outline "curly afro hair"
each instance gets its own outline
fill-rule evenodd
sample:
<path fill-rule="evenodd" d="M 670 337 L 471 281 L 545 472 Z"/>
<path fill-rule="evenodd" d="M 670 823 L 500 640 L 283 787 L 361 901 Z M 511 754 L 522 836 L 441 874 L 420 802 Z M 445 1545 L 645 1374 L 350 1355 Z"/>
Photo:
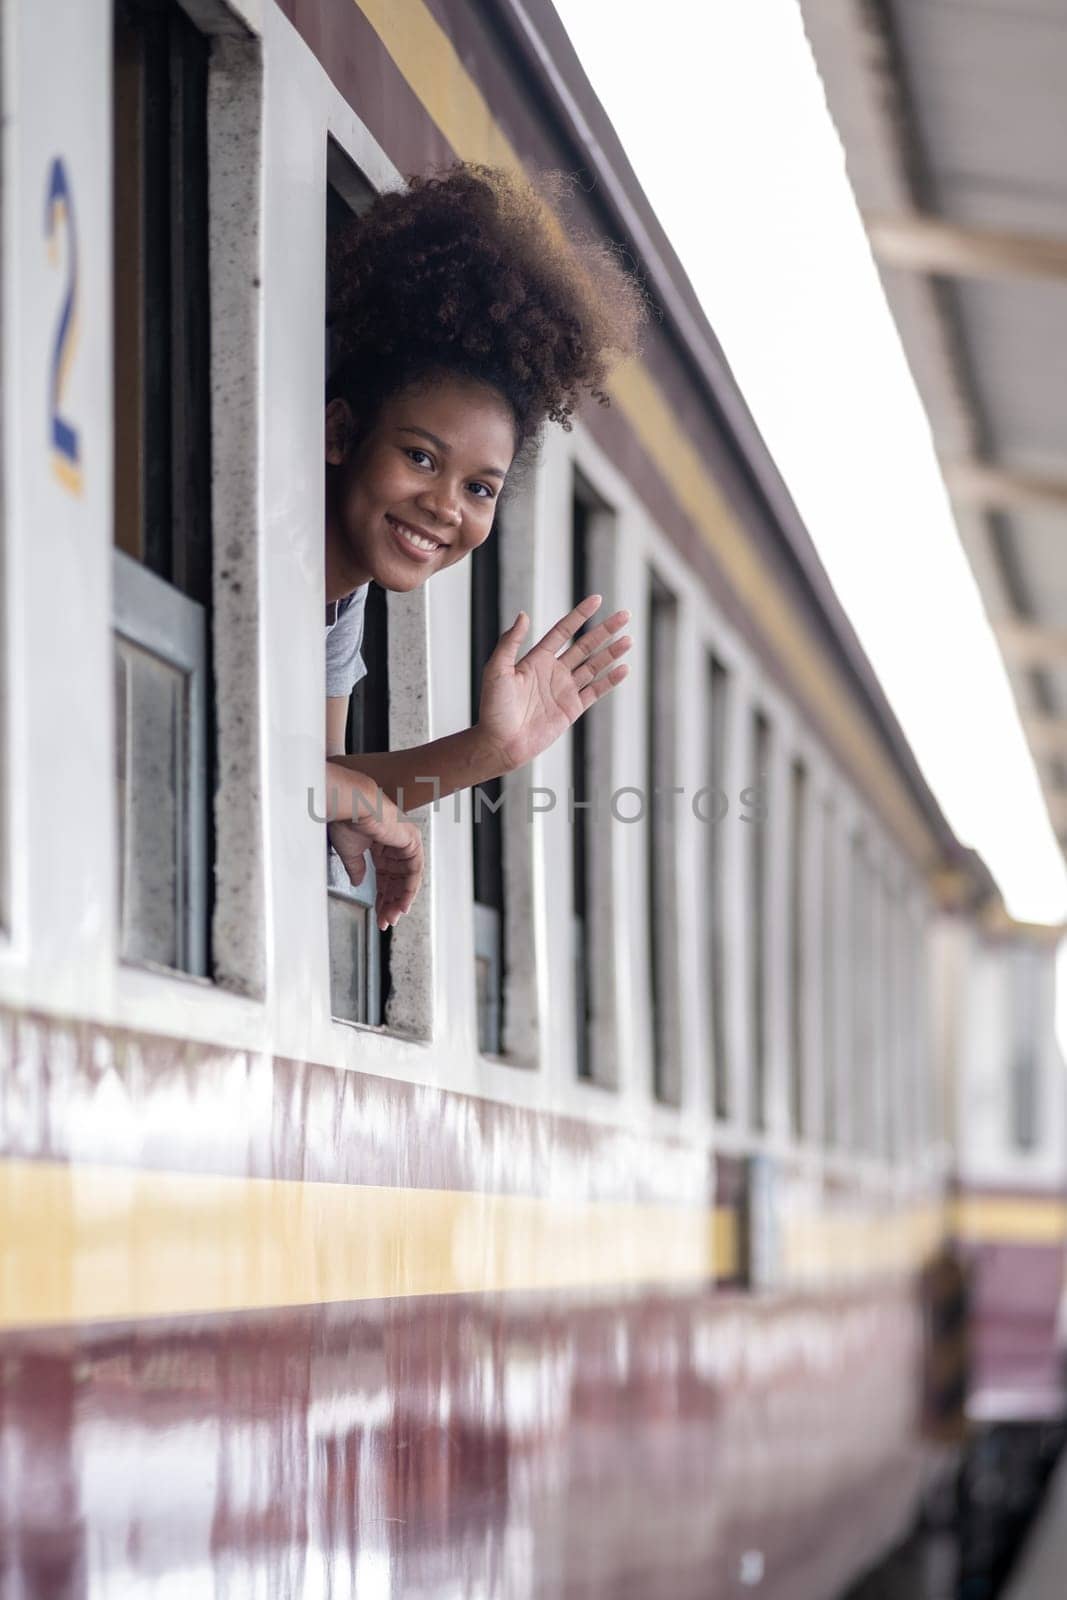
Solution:
<path fill-rule="evenodd" d="M 480 166 L 459 165 L 437 176 L 412 178 L 404 189 L 379 195 L 367 212 L 342 229 L 331 246 L 331 331 L 334 361 L 327 394 L 349 402 L 361 431 L 369 426 L 385 398 L 438 373 L 458 374 L 493 386 L 513 408 L 518 449 L 535 440 L 546 419 L 566 428 L 584 392 L 607 404 L 604 384 L 614 360 L 633 353 L 648 306 L 642 289 L 612 248 L 563 230 L 547 196 L 560 194 L 561 179 L 546 179 L 544 194 L 522 177 Z"/>

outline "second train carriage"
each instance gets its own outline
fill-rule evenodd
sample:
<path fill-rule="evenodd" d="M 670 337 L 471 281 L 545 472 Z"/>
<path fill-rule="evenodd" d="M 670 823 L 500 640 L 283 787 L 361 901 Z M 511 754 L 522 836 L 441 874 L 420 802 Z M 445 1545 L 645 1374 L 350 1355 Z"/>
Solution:
<path fill-rule="evenodd" d="M 949 1150 L 928 991 L 951 1019 L 962 991 L 929 956 L 931 932 L 976 919 L 943 890 L 945 868 L 986 889 L 942 820 L 842 614 L 693 295 L 547 3 L 422 0 L 8 1 L 3 9 L 3 746 L 0 995 L 2 1584 L 11 1596 L 763 1595 L 829 1600 L 909 1530 L 931 1459 L 922 1437 L 922 1265 L 945 1237 Z M 375 190 L 454 157 L 578 171 L 573 218 L 631 251 L 664 314 L 604 409 L 553 439 L 482 553 L 423 593 L 376 597 L 367 627 L 380 692 L 354 697 L 350 748 L 417 743 L 469 720 L 473 679 L 504 618 L 555 616 L 590 586 L 636 611 L 644 648 L 630 684 L 473 819 L 470 796 L 424 818 L 430 874 L 413 914 L 381 938 L 360 895 L 327 890 L 314 791 L 322 755 L 322 416 L 327 231 Z M 952 1366 L 928 1374 L 927 1433 L 957 1420 Z"/>

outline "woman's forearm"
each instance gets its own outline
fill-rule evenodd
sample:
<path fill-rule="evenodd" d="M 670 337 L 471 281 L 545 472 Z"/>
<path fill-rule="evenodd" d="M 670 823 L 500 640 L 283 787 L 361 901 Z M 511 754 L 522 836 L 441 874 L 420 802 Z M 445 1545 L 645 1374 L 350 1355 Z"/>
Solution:
<path fill-rule="evenodd" d="M 501 775 L 507 767 L 503 755 L 474 727 L 416 747 L 397 751 L 332 756 L 330 765 L 361 773 L 372 779 L 402 810 L 410 812 L 462 789 L 474 787 Z"/>

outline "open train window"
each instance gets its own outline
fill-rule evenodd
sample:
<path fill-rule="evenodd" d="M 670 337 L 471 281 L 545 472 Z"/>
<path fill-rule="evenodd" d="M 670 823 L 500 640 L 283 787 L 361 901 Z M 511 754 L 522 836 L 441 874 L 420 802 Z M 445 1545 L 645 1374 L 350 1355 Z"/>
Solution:
<path fill-rule="evenodd" d="M 114 616 L 117 729 L 116 770 L 120 848 L 120 950 L 124 960 L 207 975 L 212 863 L 210 799 L 214 736 L 210 657 L 212 584 L 207 92 L 209 42 L 178 5 L 161 0 L 116 0 L 114 43 L 115 313 L 115 497 Z"/>
<path fill-rule="evenodd" d="M 608 705 L 576 721 L 570 732 L 570 788 L 572 951 L 574 1011 L 575 1070 L 579 1079 L 611 1089 L 618 1083 L 615 1031 L 616 980 L 611 871 L 612 829 L 602 825 L 604 794 L 610 788 L 612 711 Z M 577 468 L 571 482 L 570 594 L 575 604 L 592 591 L 611 595 L 614 585 L 615 513 Z M 613 603 L 607 598 L 603 611 L 610 611 Z"/>
<path fill-rule="evenodd" d="M 503 1050 L 505 904 L 503 784 L 499 777 L 480 786 L 472 795 L 472 833 L 476 994 L 479 1049 L 485 1054 L 500 1055 Z M 478 717 L 482 671 L 500 636 L 500 542 L 504 533 L 498 518 L 493 535 L 474 551 L 471 558 L 471 725 Z"/>
<path fill-rule="evenodd" d="M 576 1071 L 579 1078 L 593 1078 L 593 1055 L 591 1033 L 591 997 L 593 965 L 590 937 L 590 910 L 593 898 L 589 878 L 589 831 L 587 807 L 592 794 L 587 721 L 582 716 L 571 729 L 571 782 L 575 802 L 571 827 L 572 853 L 572 958 L 574 981 L 574 1027 Z M 592 512 L 591 504 L 575 483 L 572 488 L 571 525 L 571 598 L 576 603 L 589 592 L 589 528 Z"/>
<path fill-rule="evenodd" d="M 328 857 L 328 920 L 331 1008 L 334 1018 L 379 1026 L 384 1019 L 389 980 L 389 934 L 379 931 L 374 914 L 376 887 L 374 870 L 368 855 L 365 878 L 358 887 L 351 884 L 339 857 L 332 850 Z M 366 598 L 361 651 L 367 674 L 352 689 L 345 718 L 344 754 L 387 750 L 389 743 L 388 618 L 386 595 L 372 583 Z M 327 316 L 332 303 L 330 276 L 331 249 L 339 232 L 373 200 L 373 189 L 332 140 L 327 147 L 326 228 L 327 236 Z M 326 367 L 328 373 L 333 362 L 327 326 Z"/>
<path fill-rule="evenodd" d="M 730 685 L 727 668 L 712 654 L 707 663 L 708 715 L 708 783 L 716 808 L 713 814 L 715 818 L 706 829 L 707 853 L 707 921 L 712 1091 L 716 1117 L 725 1119 L 731 1115 L 732 1101 L 726 1047 L 725 1012 L 725 971 L 726 935 L 724 869 L 725 865 L 724 818 L 719 816 L 719 808 L 726 803 L 726 743 Z"/>
<path fill-rule="evenodd" d="M 768 1125 L 767 1042 L 767 1012 L 768 994 L 767 971 L 767 909 L 769 846 L 767 821 L 771 744 L 770 724 L 763 710 L 755 709 L 752 715 L 752 786 L 760 802 L 758 812 L 750 819 L 748 936 L 749 940 L 749 1012 L 752 1122 L 757 1130 L 765 1131 Z"/>
<path fill-rule="evenodd" d="M 674 594 L 653 570 L 649 574 L 647 630 L 649 665 L 646 681 L 646 768 L 645 800 L 649 918 L 649 961 L 653 1062 L 653 1089 L 656 1100 L 675 1107 L 682 1103 L 682 1082 L 678 1022 L 678 998 L 675 977 L 678 972 L 675 798 L 677 759 L 676 693 L 677 681 L 677 601 Z"/>
<path fill-rule="evenodd" d="M 857 830 L 851 838 L 849 883 L 850 1015 L 850 1045 L 851 1131 L 853 1148 L 859 1152 L 875 1150 L 874 1020 L 873 1011 L 874 987 L 874 919 L 873 873 L 863 837 Z"/>
<path fill-rule="evenodd" d="M 806 917 L 806 860 L 808 844 L 808 773 L 802 758 L 793 758 L 790 773 L 790 841 L 788 934 L 789 938 L 789 991 L 790 1111 L 792 1131 L 801 1140 L 807 1133 L 807 1081 L 806 1036 L 807 1018 Z"/>

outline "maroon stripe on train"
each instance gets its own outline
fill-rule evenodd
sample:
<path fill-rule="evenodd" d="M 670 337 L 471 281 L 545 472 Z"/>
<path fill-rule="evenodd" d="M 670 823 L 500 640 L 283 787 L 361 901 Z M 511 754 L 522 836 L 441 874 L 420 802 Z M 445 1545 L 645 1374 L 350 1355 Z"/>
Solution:
<path fill-rule="evenodd" d="M 1063 1359 L 1057 1326 L 1065 1280 L 1063 1246 L 1011 1242 L 967 1241 L 960 1250 L 969 1272 L 971 1307 L 970 1342 L 970 1391 L 973 1396 L 1010 1397 L 1015 1414 L 1061 1416 L 1064 1408 Z"/>
<path fill-rule="evenodd" d="M 448 164 L 456 158 L 449 144 L 428 115 L 354 0 L 276 0 L 280 10 L 292 23 L 346 101 L 348 101 L 400 171 L 409 174 Z"/>
<path fill-rule="evenodd" d="M 444 1591 L 571 1600 L 591 1596 L 723 1600 L 738 1593 L 746 1555 L 761 1554 L 765 1600 L 822 1600 L 841 1591 L 910 1520 L 922 1479 L 913 1426 L 919 1318 L 904 1285 L 892 1290 L 752 1302 L 707 1294 L 463 1296 L 362 1303 L 0 1336 L 0 1455 L 15 1466 L 0 1486 L 0 1592 L 53 1600 L 143 1587 L 183 1572 L 219 1593 L 362 1595 L 354 1574 L 407 1600 L 436 1600 Z"/>

